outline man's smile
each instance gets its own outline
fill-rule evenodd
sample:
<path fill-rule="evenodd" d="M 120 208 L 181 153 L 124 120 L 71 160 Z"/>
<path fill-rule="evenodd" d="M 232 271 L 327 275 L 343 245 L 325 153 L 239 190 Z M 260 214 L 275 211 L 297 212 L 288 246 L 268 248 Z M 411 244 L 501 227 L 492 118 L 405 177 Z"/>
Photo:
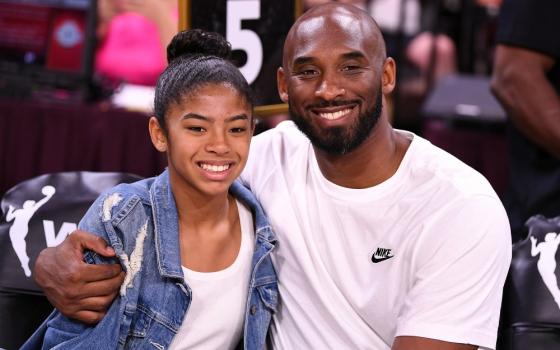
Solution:
<path fill-rule="evenodd" d="M 346 104 L 342 106 L 327 107 L 323 107 L 317 108 L 318 107 L 309 108 L 312 114 L 326 120 L 332 121 L 341 119 L 350 115 L 353 110 L 358 106 L 355 102 L 351 104 Z"/>
<path fill-rule="evenodd" d="M 325 119 L 334 120 L 341 118 L 344 116 L 345 116 L 351 112 L 351 108 L 348 108 L 334 112 L 325 112 L 317 113 L 320 117 Z"/>

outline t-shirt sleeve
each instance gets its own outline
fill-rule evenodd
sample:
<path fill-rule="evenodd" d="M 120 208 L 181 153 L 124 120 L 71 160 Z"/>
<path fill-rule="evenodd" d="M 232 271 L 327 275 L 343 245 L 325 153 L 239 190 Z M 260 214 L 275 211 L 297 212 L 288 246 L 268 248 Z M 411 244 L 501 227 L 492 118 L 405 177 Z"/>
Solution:
<path fill-rule="evenodd" d="M 500 9 L 499 28 L 497 34 L 497 43 L 521 47 L 540 52 L 553 57 L 560 57 L 560 36 L 556 34 L 560 31 L 560 22 L 557 18 L 557 15 L 560 11 L 560 2 L 557 0 L 504 0 Z"/>
<path fill-rule="evenodd" d="M 418 247 L 413 285 L 407 294 L 403 307 L 399 313 L 396 336 L 418 336 L 451 342 L 472 344 L 491 349 L 495 347 L 503 287 L 511 259 L 511 242 L 509 225 L 505 211 L 497 198 L 486 196 L 477 196 L 468 200 L 461 200 L 440 211 L 441 215 L 427 223 L 425 232 L 426 236 Z"/>

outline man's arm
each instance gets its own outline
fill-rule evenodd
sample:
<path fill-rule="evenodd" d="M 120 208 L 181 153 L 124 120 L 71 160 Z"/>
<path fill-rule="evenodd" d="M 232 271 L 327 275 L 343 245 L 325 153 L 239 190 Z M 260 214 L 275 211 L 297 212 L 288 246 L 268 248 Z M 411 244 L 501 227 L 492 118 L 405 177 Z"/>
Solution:
<path fill-rule="evenodd" d="M 556 63 L 552 57 L 533 51 L 517 47 L 498 45 L 496 50 L 493 76 L 491 85 L 492 91 L 504 107 L 516 127 L 528 138 L 556 157 L 560 159 L 560 97 L 547 79 L 546 75 Z"/>
<path fill-rule="evenodd" d="M 43 250 L 38 257 L 34 269 L 34 278 L 38 285 L 42 288 L 50 302 L 65 316 L 89 324 L 96 324 L 102 319 L 111 303 L 117 294 L 124 279 L 124 274 L 119 264 L 103 265 L 96 265 L 88 264 L 83 261 L 84 250 L 91 250 L 105 257 L 114 257 L 114 252 L 102 238 L 83 231 L 74 231 L 63 243 L 56 247 Z"/>
<path fill-rule="evenodd" d="M 427 349 L 434 350 L 475 350 L 479 347 L 473 345 L 453 343 L 447 342 L 431 339 L 419 337 L 405 336 L 400 336 L 395 338 L 395 341 L 391 349 L 394 350 L 423 350 Z"/>
<path fill-rule="evenodd" d="M 480 194 L 451 201 L 425 220 L 422 234 L 415 241 L 415 249 L 411 263 L 414 267 L 412 277 L 414 281 L 407 291 L 407 295 L 399 312 L 395 338 L 392 350 L 427 349 L 458 350 L 471 350 L 480 347 L 494 349 L 496 342 L 502 291 L 511 260 L 511 246 L 510 231 L 506 214 L 497 196 Z"/>

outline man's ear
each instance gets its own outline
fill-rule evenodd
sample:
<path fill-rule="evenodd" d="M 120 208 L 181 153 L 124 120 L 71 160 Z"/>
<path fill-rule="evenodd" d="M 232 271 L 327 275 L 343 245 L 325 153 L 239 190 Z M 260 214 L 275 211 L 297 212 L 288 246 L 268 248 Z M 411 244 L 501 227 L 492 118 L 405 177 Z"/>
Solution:
<path fill-rule="evenodd" d="M 168 148 L 167 145 L 167 138 L 165 133 L 163 129 L 159 123 L 156 117 L 152 116 L 149 121 L 149 131 L 152 143 L 157 150 L 161 152 L 166 152 Z"/>
<path fill-rule="evenodd" d="M 396 82 L 396 63 L 391 57 L 387 57 L 383 65 L 382 78 L 382 92 L 385 96 L 390 93 L 394 90 Z"/>
<path fill-rule="evenodd" d="M 283 68 L 279 67 L 277 71 L 277 85 L 278 91 L 280 98 L 284 103 L 288 103 L 288 99 L 289 95 L 288 95 L 286 79 L 285 73 Z"/>
<path fill-rule="evenodd" d="M 253 114 L 251 118 L 251 137 L 252 135 L 253 137 L 257 122 L 257 117 L 253 110 Z"/>

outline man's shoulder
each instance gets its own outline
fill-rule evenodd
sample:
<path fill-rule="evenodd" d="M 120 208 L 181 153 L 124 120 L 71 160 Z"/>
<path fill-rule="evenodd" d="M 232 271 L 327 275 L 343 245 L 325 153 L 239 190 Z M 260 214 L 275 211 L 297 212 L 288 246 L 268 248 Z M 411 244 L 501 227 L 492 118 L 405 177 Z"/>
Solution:
<path fill-rule="evenodd" d="M 454 193 L 457 195 L 487 195 L 498 198 L 494 190 L 486 178 L 476 170 L 446 151 L 434 145 L 427 140 L 418 136 L 414 136 L 413 148 L 410 161 L 411 174 L 422 179 L 431 179 L 431 185 L 440 189 L 448 188 L 449 194 Z"/>
<path fill-rule="evenodd" d="M 259 191 L 267 184 L 270 179 L 278 179 L 282 177 L 273 176 L 279 173 L 283 173 L 288 169 L 293 169 L 295 164 L 299 164 L 306 163 L 310 142 L 307 138 L 295 125 L 292 121 L 284 121 L 277 126 L 256 136 L 252 140 L 248 160 L 244 170 L 241 175 L 242 182 L 246 185 L 250 187 L 252 191 L 258 195 Z"/>
<path fill-rule="evenodd" d="M 278 124 L 277 126 L 259 134 L 253 137 L 252 145 L 259 147 L 266 145 L 274 145 L 286 147 L 294 147 L 300 144 L 310 143 L 305 135 L 298 129 L 294 122 L 289 119 Z"/>
<path fill-rule="evenodd" d="M 307 150 L 310 143 L 306 136 L 302 134 L 292 121 L 284 121 L 273 128 L 253 137 L 251 144 L 247 166 L 245 172 L 260 170 L 267 171 L 274 167 L 281 166 L 287 161 L 293 158 L 294 154 Z"/>

